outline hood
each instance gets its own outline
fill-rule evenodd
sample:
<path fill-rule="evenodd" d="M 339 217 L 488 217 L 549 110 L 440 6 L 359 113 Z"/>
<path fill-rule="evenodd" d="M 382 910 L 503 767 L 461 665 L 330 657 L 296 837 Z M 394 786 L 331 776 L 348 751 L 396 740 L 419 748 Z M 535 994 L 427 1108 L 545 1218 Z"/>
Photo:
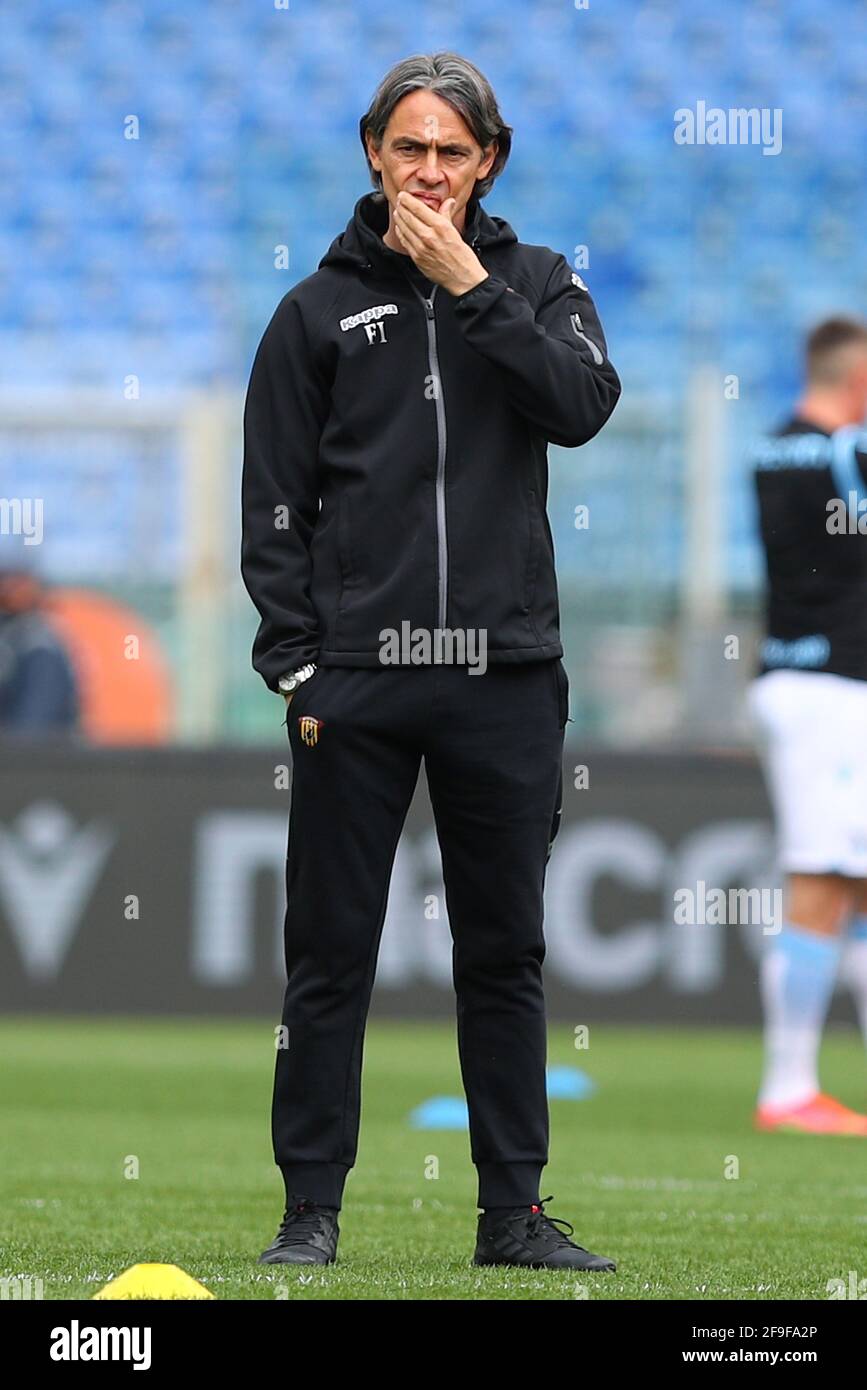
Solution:
<path fill-rule="evenodd" d="M 375 267 L 383 273 L 401 273 L 408 257 L 385 246 L 382 238 L 388 226 L 388 204 L 384 195 L 378 192 L 364 194 L 356 203 L 353 215 L 343 232 L 333 240 L 319 267 L 344 264 L 360 269 Z M 463 239 L 482 250 L 492 245 L 518 242 L 516 234 L 504 219 L 490 216 L 476 199 L 470 199 Z"/>

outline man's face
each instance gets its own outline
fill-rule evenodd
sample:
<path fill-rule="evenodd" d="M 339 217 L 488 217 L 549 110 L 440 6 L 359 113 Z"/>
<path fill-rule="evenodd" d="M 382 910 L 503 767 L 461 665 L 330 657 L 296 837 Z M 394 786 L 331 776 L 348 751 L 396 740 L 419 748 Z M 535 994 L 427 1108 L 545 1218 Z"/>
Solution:
<path fill-rule="evenodd" d="M 405 191 L 419 197 L 436 211 L 445 199 L 453 197 L 457 200 L 451 222 L 463 231 L 466 206 L 477 181 L 487 176 L 496 156 L 496 141 L 485 152 L 474 139 L 461 116 L 445 101 L 429 91 L 420 90 L 409 94 L 399 102 L 392 113 L 379 150 L 375 148 L 368 132 L 367 145 L 372 165 L 382 176 L 383 192 L 393 213 L 399 191 Z"/>
<path fill-rule="evenodd" d="M 847 380 L 851 402 L 851 420 L 853 424 L 860 424 L 867 415 L 867 345 L 859 344 L 852 356 L 852 361 Z"/>
<path fill-rule="evenodd" d="M 28 574 L 9 571 L 0 574 L 0 612 L 11 614 L 23 612 L 38 607 L 41 597 L 41 587 L 38 581 Z"/>

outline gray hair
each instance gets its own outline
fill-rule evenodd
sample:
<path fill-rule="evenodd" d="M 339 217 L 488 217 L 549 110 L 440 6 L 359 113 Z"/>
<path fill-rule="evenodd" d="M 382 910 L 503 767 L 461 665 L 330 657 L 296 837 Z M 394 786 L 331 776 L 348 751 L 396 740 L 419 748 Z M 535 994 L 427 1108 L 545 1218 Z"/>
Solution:
<path fill-rule="evenodd" d="M 360 120 L 360 135 L 374 187 L 382 191 L 382 175 L 371 166 L 365 135 L 370 131 L 375 148 L 379 151 L 392 112 L 402 98 L 415 90 L 429 90 L 452 106 L 463 119 L 477 143 L 486 150 L 495 139 L 499 148 L 488 176 L 477 182 L 472 197 L 480 199 L 488 193 L 507 162 L 510 153 L 513 128 L 503 122 L 493 90 L 484 75 L 468 60 L 453 52 L 439 52 L 433 55 L 413 55 L 396 64 L 381 81 L 368 110 Z"/>

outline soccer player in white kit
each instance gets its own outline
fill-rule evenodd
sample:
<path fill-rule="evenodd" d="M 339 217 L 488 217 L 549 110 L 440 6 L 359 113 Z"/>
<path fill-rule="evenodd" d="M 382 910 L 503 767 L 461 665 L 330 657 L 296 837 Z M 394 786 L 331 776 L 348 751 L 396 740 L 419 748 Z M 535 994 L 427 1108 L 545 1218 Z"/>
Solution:
<path fill-rule="evenodd" d="M 768 580 L 766 633 L 761 650 L 761 670 L 748 690 L 777 826 L 780 864 L 784 874 L 785 917 L 778 934 L 768 935 L 759 971 L 764 1017 L 764 1065 L 754 1118 L 757 1129 L 867 1136 L 867 1118 L 820 1090 L 818 1056 L 824 1022 L 837 978 L 845 978 L 853 990 L 867 1046 L 867 437 L 863 425 L 867 404 L 867 322 L 837 317 L 819 325 L 807 339 L 806 386 L 790 420 L 758 446 L 753 462 Z"/>

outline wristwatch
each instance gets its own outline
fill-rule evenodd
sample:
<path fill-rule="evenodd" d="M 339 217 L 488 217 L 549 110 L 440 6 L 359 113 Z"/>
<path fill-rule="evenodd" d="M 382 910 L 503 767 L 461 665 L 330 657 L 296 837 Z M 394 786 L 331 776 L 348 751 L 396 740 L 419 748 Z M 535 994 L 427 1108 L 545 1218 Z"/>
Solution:
<path fill-rule="evenodd" d="M 316 663 L 309 663 L 294 671 L 281 676 L 277 682 L 279 691 L 284 695 L 293 693 L 299 686 L 313 675 L 317 668 Z"/>

